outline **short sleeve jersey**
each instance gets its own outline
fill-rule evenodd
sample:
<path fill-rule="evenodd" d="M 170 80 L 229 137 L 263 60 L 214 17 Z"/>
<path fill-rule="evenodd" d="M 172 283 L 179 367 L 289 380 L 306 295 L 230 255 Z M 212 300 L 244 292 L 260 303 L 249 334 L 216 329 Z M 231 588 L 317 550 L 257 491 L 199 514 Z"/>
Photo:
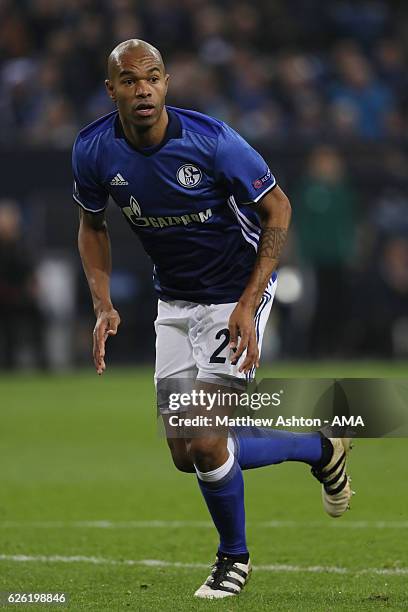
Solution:
<path fill-rule="evenodd" d="M 197 112 L 167 106 L 169 121 L 165 137 L 159 146 L 145 149 L 135 149 L 126 139 L 116 110 L 81 130 L 73 147 L 74 200 L 86 211 L 96 213 L 104 210 L 110 196 L 119 207 L 134 233 L 138 236 L 154 265 L 154 285 L 159 297 L 165 300 L 185 300 L 203 304 L 236 302 L 242 294 L 254 265 L 261 227 L 255 204 L 276 185 L 276 181 L 263 158 L 244 139 L 225 123 Z"/>

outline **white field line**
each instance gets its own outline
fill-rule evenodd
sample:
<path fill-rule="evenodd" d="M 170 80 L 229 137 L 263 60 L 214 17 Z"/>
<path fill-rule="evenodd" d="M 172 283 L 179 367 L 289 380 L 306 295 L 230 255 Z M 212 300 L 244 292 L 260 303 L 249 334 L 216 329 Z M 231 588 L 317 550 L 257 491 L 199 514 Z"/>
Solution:
<path fill-rule="evenodd" d="M 208 569 L 208 564 L 196 563 L 170 562 L 162 560 L 153 559 L 131 560 L 119 560 L 100 557 L 79 555 L 75 556 L 51 555 L 12 555 L 0 554 L 0 561 L 23 563 L 86 563 L 96 565 L 131 566 L 137 566 L 165 568 L 190 569 Z M 346 575 L 355 575 L 370 574 L 375 575 L 408 576 L 408 568 L 374 568 L 350 569 L 342 567 L 330 566 L 304 566 L 281 564 L 273 564 L 271 565 L 262 565 L 254 566 L 254 569 L 260 571 L 283 573 L 330 573 Z"/>
<path fill-rule="evenodd" d="M 179 520 L 112 521 L 108 520 L 98 520 L 96 521 L 0 521 L 0 529 L 19 528 L 48 529 L 82 528 L 101 529 L 132 529 L 163 528 L 167 529 L 180 528 L 212 528 L 213 524 L 209 521 Z M 343 520 L 334 521 L 329 519 L 325 521 L 303 521 L 277 520 L 254 522 L 248 521 L 247 526 L 254 528 L 323 528 L 368 529 L 408 529 L 408 521 L 353 521 Z"/>

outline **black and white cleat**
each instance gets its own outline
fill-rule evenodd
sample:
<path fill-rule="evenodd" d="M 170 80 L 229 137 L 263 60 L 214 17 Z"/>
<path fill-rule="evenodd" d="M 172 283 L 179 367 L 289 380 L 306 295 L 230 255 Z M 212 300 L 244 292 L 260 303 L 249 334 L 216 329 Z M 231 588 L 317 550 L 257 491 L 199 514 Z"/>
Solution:
<path fill-rule="evenodd" d="M 211 572 L 204 584 L 194 593 L 194 596 L 200 598 L 213 599 L 239 595 L 243 588 L 247 583 L 250 577 L 252 570 L 250 560 L 246 564 L 237 562 L 230 558 L 226 557 L 221 557 L 217 556 Z"/>
<path fill-rule="evenodd" d="M 333 451 L 330 461 L 324 467 L 313 467 L 311 471 L 314 476 L 322 483 L 322 500 L 325 511 L 331 516 L 336 518 L 342 516 L 347 509 L 350 509 L 350 502 L 351 498 L 354 493 L 351 489 L 350 484 L 350 479 L 346 472 L 346 466 L 347 456 L 351 448 L 351 438 L 326 438 L 332 443 Z"/>

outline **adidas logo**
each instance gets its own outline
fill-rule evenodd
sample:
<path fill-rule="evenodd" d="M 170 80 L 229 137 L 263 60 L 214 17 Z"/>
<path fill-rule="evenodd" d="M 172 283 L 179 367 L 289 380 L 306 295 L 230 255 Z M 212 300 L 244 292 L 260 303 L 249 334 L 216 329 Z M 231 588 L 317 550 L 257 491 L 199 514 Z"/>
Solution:
<path fill-rule="evenodd" d="M 110 185 L 114 186 L 118 186 L 127 185 L 129 184 L 120 173 L 117 173 L 114 178 L 110 181 Z"/>

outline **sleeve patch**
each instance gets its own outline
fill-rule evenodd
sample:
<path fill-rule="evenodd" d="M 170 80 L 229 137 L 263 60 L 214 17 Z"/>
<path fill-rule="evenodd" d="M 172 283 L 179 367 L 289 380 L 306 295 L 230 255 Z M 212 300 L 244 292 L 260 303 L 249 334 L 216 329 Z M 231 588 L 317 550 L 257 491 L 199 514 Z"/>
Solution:
<path fill-rule="evenodd" d="M 264 184 L 265 183 L 271 179 L 272 174 L 271 173 L 271 169 L 270 171 L 269 167 L 267 171 L 262 177 L 258 178 L 252 182 L 253 187 L 257 190 L 261 188 Z"/>

